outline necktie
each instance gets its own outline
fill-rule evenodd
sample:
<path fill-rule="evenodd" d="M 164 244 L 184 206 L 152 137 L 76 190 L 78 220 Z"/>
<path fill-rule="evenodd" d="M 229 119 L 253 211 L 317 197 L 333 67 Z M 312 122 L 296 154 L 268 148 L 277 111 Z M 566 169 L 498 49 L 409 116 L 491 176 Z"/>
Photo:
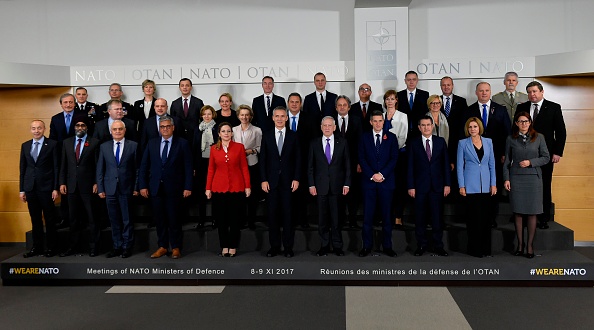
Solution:
<path fill-rule="evenodd" d="M 121 142 L 116 142 L 117 147 L 116 148 L 116 152 L 115 156 L 116 162 L 119 167 L 120 163 L 120 148 Z"/>
<path fill-rule="evenodd" d="M 481 106 L 483 107 L 482 116 L 482 120 L 484 128 L 488 127 L 487 126 L 487 117 L 488 119 L 487 112 L 487 106 L 488 105 L 484 104 Z"/>
<path fill-rule="evenodd" d="M 345 123 L 346 121 L 344 116 L 340 117 L 342 118 L 341 128 L 340 131 L 343 137 L 345 136 L 346 132 L 346 123 Z"/>
<path fill-rule="evenodd" d="M 84 110 L 84 106 L 81 104 L 79 104 L 79 110 L 82 111 Z"/>
<path fill-rule="evenodd" d="M 379 155 L 380 145 L 380 135 L 378 134 L 376 134 L 376 139 L 375 143 L 376 153 L 378 153 Z"/>
<path fill-rule="evenodd" d="M 445 111 L 446 117 L 449 117 L 451 108 L 450 99 L 450 97 L 447 97 L 446 100 L 445 109 L 444 107 Z"/>
<path fill-rule="evenodd" d="M 291 130 L 295 132 L 296 132 L 297 128 L 296 120 L 296 116 L 292 116 Z"/>
<path fill-rule="evenodd" d="M 364 103 L 362 107 L 362 112 L 363 118 L 361 119 L 365 119 L 366 117 L 366 104 Z"/>
<path fill-rule="evenodd" d="M 414 98 L 413 99 L 413 94 L 412 92 L 408 94 L 410 94 L 409 102 L 410 110 L 414 109 L 413 108 Z"/>
<path fill-rule="evenodd" d="M 331 147 L 329 141 L 330 143 L 330 138 L 326 138 L 326 143 L 327 141 L 325 148 L 325 154 L 329 165 L 331 162 Z"/>
<path fill-rule="evenodd" d="M 277 143 L 278 148 L 279 156 L 281 155 L 283 144 L 283 132 L 278 130 L 279 134 L 278 145 Z"/>
<path fill-rule="evenodd" d="M 75 149 L 75 157 L 77 162 L 79 161 L 80 157 L 80 150 L 82 139 L 79 138 Z"/>
<path fill-rule="evenodd" d="M 167 160 L 168 152 L 168 146 L 169 142 L 168 140 L 164 140 L 165 145 L 164 145 L 162 153 L 162 164 L 165 164 Z"/>
<path fill-rule="evenodd" d="M 267 111 L 268 115 L 270 113 L 270 109 L 271 105 L 270 96 L 266 96 L 267 99 L 266 104 Z"/>
<path fill-rule="evenodd" d="M 66 129 L 68 135 L 69 131 L 71 123 L 71 115 L 69 112 L 66 116 Z"/>
<path fill-rule="evenodd" d="M 510 93 L 510 104 L 512 105 L 512 109 L 513 107 L 515 102 L 513 94 L 514 93 Z"/>
<path fill-rule="evenodd" d="M 425 147 L 427 156 L 429 161 L 431 160 L 431 150 L 430 146 L 429 139 L 426 139 L 426 142 Z"/>
<path fill-rule="evenodd" d="M 185 98 L 184 101 L 183 112 L 184 110 L 184 116 L 187 117 L 188 115 L 189 107 L 187 102 L 187 98 Z"/>
<path fill-rule="evenodd" d="M 538 104 L 534 104 L 534 112 L 532 117 L 532 121 L 535 121 L 537 116 L 538 116 L 539 113 Z"/>
<path fill-rule="evenodd" d="M 320 111 L 323 112 L 324 106 L 324 102 L 325 104 L 324 98 L 322 93 L 320 93 Z"/>
<path fill-rule="evenodd" d="M 31 155 L 35 162 L 37 161 L 39 150 L 39 142 L 34 142 L 34 147 L 31 153 Z"/>

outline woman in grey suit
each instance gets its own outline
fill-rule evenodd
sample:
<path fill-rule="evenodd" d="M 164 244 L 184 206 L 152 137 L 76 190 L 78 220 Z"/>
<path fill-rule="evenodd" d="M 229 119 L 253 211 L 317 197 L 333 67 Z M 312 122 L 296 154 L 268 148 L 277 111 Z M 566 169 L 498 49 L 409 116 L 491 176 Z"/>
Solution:
<path fill-rule="evenodd" d="M 261 129 L 251 124 L 254 114 L 252 108 L 247 105 L 240 105 L 237 110 L 237 115 L 241 124 L 237 126 L 233 127 L 233 141 L 243 144 L 245 149 L 250 177 L 251 185 L 253 190 L 251 196 L 247 198 L 247 224 L 250 229 L 255 230 L 255 223 L 257 207 L 261 196 L 259 168 L 258 161 L 258 154 L 260 150 L 262 135 Z"/>
<path fill-rule="evenodd" d="M 512 135 L 507 137 L 505 160 L 503 170 L 504 188 L 510 192 L 510 203 L 515 216 L 515 225 L 518 242 L 518 247 L 514 253 L 515 257 L 524 255 L 524 247 L 522 217 L 527 215 L 527 230 L 528 234 L 525 257 L 530 258 L 534 257 L 533 241 L 536 228 L 537 214 L 543 213 L 542 187 L 542 172 L 540 167 L 548 163 L 550 158 L 543 135 L 538 133 L 534 130 L 532 120 L 529 113 L 523 111 L 517 113 L 514 117 L 514 125 L 512 129 Z"/>
<path fill-rule="evenodd" d="M 475 117 L 470 117 L 465 124 L 465 134 L 468 138 L 458 141 L 457 158 L 457 175 L 459 182 L 459 191 L 466 206 L 467 229 L 468 239 L 468 254 L 476 257 L 491 256 L 491 224 L 490 199 L 497 193 L 496 182 L 494 152 L 492 140 L 481 136 L 484 131 L 481 119 Z"/>

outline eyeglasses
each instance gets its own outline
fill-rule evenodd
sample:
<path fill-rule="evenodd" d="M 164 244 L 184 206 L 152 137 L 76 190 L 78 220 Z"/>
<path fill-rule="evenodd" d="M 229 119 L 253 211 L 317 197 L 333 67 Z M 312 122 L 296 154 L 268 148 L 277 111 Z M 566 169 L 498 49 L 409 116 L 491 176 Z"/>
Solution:
<path fill-rule="evenodd" d="M 516 123 L 521 124 L 526 124 L 531 122 L 528 120 L 517 120 Z"/>
<path fill-rule="evenodd" d="M 159 128 L 162 129 L 170 129 L 174 126 L 172 125 L 160 125 Z"/>
<path fill-rule="evenodd" d="M 372 91 L 371 90 L 371 88 L 359 88 L 359 91 L 368 92 Z"/>
<path fill-rule="evenodd" d="M 441 102 L 431 102 L 430 105 L 441 105 Z"/>

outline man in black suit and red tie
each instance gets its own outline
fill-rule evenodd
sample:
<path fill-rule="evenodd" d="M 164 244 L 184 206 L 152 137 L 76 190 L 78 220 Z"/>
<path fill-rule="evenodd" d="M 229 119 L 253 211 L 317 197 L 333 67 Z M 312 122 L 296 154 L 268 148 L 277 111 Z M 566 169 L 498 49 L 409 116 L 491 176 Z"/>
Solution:
<path fill-rule="evenodd" d="M 193 142 L 194 134 L 194 130 L 198 127 L 200 120 L 200 112 L 204 104 L 202 100 L 196 97 L 191 94 L 193 86 L 191 80 L 187 78 L 182 78 L 179 82 L 179 88 L 182 96 L 175 100 L 171 104 L 170 113 L 172 117 L 176 117 L 180 119 L 181 126 L 177 128 L 182 137 L 191 144 Z"/>
<path fill-rule="evenodd" d="M 281 241 L 284 248 L 284 255 L 289 258 L 293 257 L 294 230 L 291 222 L 292 204 L 292 195 L 299 187 L 299 182 L 301 171 L 301 159 L 300 142 L 295 132 L 285 126 L 288 119 L 287 110 L 283 107 L 278 107 L 273 110 L 273 120 L 276 126 L 273 130 L 263 133 L 259 163 L 262 183 L 261 184 L 262 190 L 267 194 L 269 237 L 271 247 L 267 253 L 267 257 L 274 257 L 280 253 Z M 283 230 L 281 239 L 281 225 Z"/>
<path fill-rule="evenodd" d="M 274 79 L 269 76 L 265 76 L 262 80 L 262 86 L 264 94 L 253 98 L 252 107 L 254 113 L 254 117 L 252 123 L 254 125 L 261 128 L 262 132 L 265 132 L 274 128 L 274 123 L 272 119 L 272 111 L 278 106 L 286 107 L 287 105 L 284 98 L 273 93 L 274 83 Z"/>
<path fill-rule="evenodd" d="M 340 228 L 344 219 L 339 218 L 344 215 L 344 196 L 348 194 L 351 183 L 349 149 L 346 140 L 338 134 L 334 134 L 336 127 L 335 119 L 329 116 L 322 118 L 321 127 L 323 134 L 321 138 L 314 138 L 310 143 L 308 159 L 308 179 L 309 191 L 312 196 L 317 196 L 319 233 L 321 241 L 321 247 L 315 255 L 324 257 L 329 251 L 332 243 L 333 252 L 338 256 L 344 256 L 342 236 Z"/>
<path fill-rule="evenodd" d="M 20 199 L 27 204 L 32 223 L 33 243 L 33 248 L 22 256 L 27 258 L 43 254 L 47 257 L 53 257 L 56 253 L 56 232 L 55 223 L 56 219 L 54 201 L 58 196 L 58 181 L 59 167 L 57 147 L 57 142 L 44 137 L 45 123 L 40 120 L 31 121 L 30 130 L 34 139 L 25 142 L 21 145 L 19 186 L 20 192 Z M 43 219 L 45 219 L 45 235 L 44 232 L 44 224 Z M 44 253 L 44 240 L 46 248 Z"/>
<path fill-rule="evenodd" d="M 414 253 L 415 256 L 421 256 L 428 250 L 428 242 L 426 238 L 426 227 L 425 218 L 428 211 L 432 228 L 432 247 L 435 254 L 441 256 L 448 256 L 442 241 L 443 231 L 443 200 L 450 192 L 450 164 L 446 142 L 442 137 L 432 135 L 433 129 L 433 119 L 429 116 L 424 116 L 419 120 L 418 128 L 422 135 L 410 140 L 408 144 L 409 148 L 408 163 L 408 193 L 414 199 L 415 221 L 415 234 L 418 246 Z"/>
<path fill-rule="evenodd" d="M 408 139 L 419 136 L 419 132 L 416 128 L 419 119 L 423 117 L 428 112 L 427 103 L 429 96 L 429 92 L 417 88 L 418 80 L 418 74 L 414 71 L 409 71 L 405 74 L 405 78 L 404 80 L 407 88 L 397 93 L 398 103 L 398 110 L 401 111 L 407 115 L 409 123 L 409 130 Z"/>
<path fill-rule="evenodd" d="M 549 229 L 548 222 L 551 216 L 550 212 L 552 200 L 551 189 L 554 164 L 560 162 L 564 150 L 566 139 L 566 129 L 560 105 L 551 101 L 544 99 L 544 92 L 542 84 L 536 81 L 528 83 L 526 89 L 528 96 L 529 102 L 518 105 L 516 112 L 524 111 L 529 113 L 532 117 L 534 130 L 544 135 L 547 148 L 551 156 L 551 161 L 545 165 L 541 167 L 543 175 L 543 214 L 539 216 L 539 229 Z"/>
<path fill-rule="evenodd" d="M 326 90 L 326 77 L 324 73 L 319 72 L 314 75 L 314 83 L 316 87 L 316 91 L 306 96 L 303 103 L 303 111 L 309 113 L 314 117 L 315 121 L 320 122 L 324 116 L 330 116 L 335 117 L 336 113 L 335 106 L 337 95 Z"/>
<path fill-rule="evenodd" d="M 370 119 L 371 115 L 374 111 L 383 111 L 383 108 L 381 104 L 371 101 L 370 99 L 372 92 L 370 85 L 366 83 L 359 85 L 358 94 L 360 98 L 359 101 L 353 104 L 352 105 L 349 111 L 349 115 L 355 117 L 359 117 L 361 122 L 363 126 L 362 128 L 364 132 L 370 131 L 372 127 L 370 123 Z"/>
<path fill-rule="evenodd" d="M 88 96 L 87 89 L 83 87 L 77 87 L 75 91 L 76 102 L 76 106 L 75 111 L 81 114 L 87 118 L 87 134 L 91 137 L 93 134 L 95 125 L 97 121 L 97 110 L 99 106 L 92 102 L 87 101 Z"/>
<path fill-rule="evenodd" d="M 70 225 L 70 241 L 67 250 L 61 253 L 60 257 L 70 256 L 78 252 L 81 235 L 86 226 L 82 225 L 87 221 L 90 229 L 89 245 L 90 249 L 89 255 L 93 257 L 97 255 L 97 245 L 99 241 L 100 228 L 93 210 L 93 197 L 97 193 L 96 174 L 96 167 L 99 149 L 99 140 L 90 137 L 87 132 L 87 118 L 83 117 L 75 123 L 75 136 L 64 140 L 62 149 L 60 173 L 59 177 L 60 191 L 64 198 L 68 198 Z"/>

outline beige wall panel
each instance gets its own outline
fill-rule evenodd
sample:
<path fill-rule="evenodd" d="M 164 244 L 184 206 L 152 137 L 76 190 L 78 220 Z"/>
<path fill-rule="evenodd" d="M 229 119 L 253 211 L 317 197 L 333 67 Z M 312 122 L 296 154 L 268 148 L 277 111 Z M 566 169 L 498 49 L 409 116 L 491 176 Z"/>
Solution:
<path fill-rule="evenodd" d="M 554 166 L 554 176 L 594 176 L 594 139 L 592 143 L 567 143 L 564 151 L 564 155 L 559 163 Z"/>
<path fill-rule="evenodd" d="M 588 208 L 594 210 L 594 195 L 592 192 L 594 185 L 594 176 L 583 177 L 575 176 L 569 177 L 555 177 L 553 180 L 552 195 L 553 201 L 558 209 L 584 209 Z"/>
<path fill-rule="evenodd" d="M 29 212 L 26 204 L 19 200 L 19 185 L 18 181 L 0 181 L 0 211 L 5 212 Z"/>
<path fill-rule="evenodd" d="M 594 210 L 590 209 L 558 209 L 556 211 L 555 220 L 561 224 L 575 231 L 574 238 L 577 241 L 594 241 Z"/>
<path fill-rule="evenodd" d="M 567 110 L 563 109 L 563 114 L 567 132 L 567 139 L 566 143 L 585 143 L 594 142 L 594 110 Z M 590 106 L 594 106 L 594 104 Z"/>
<path fill-rule="evenodd" d="M 31 230 L 31 225 L 30 218 L 28 212 L 0 212 L 0 242 L 25 242 L 26 237 L 25 236 L 26 232 Z"/>
<path fill-rule="evenodd" d="M 557 77 L 552 78 L 537 78 L 543 85 L 543 87 L 545 98 L 557 103 L 561 104 L 563 109 L 592 109 L 594 102 L 594 79 L 587 77 L 567 77 L 563 78 Z"/>

